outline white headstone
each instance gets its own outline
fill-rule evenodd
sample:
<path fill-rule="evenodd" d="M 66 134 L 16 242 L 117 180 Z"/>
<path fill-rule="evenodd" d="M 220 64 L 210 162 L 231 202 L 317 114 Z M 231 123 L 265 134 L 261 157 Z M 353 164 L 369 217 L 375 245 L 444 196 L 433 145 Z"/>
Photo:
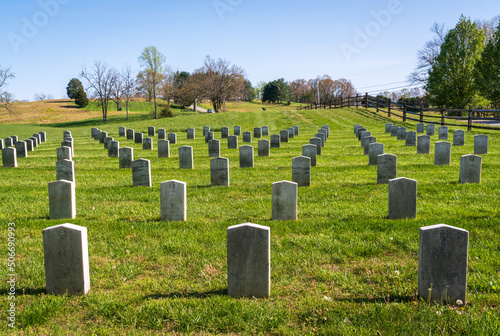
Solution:
<path fill-rule="evenodd" d="M 187 214 L 186 191 L 186 182 L 174 180 L 164 182 L 160 183 L 161 203 L 161 221 L 186 221 Z"/>
<path fill-rule="evenodd" d="M 469 232 L 463 229 L 458 228 L 443 224 L 420 227 L 419 252 L 418 283 L 418 295 L 426 302 L 430 304 L 435 303 L 443 305 L 466 305 L 466 299 L 468 258 L 469 236 Z"/>
<path fill-rule="evenodd" d="M 217 157 L 210 160 L 211 182 L 211 186 L 229 186 L 230 182 L 229 177 L 229 159 L 221 157 Z"/>
<path fill-rule="evenodd" d="M 388 184 L 390 179 L 395 179 L 397 176 L 397 156 L 390 154 L 383 154 L 378 156 L 377 167 L 377 184 Z"/>
<path fill-rule="evenodd" d="M 7 147 L 7 148 L 2 149 L 2 161 L 3 167 L 17 167 L 17 154 L 16 149 L 15 149 L 11 147 Z"/>
<path fill-rule="evenodd" d="M 271 281 L 270 262 L 270 228 L 265 226 L 258 225 L 251 223 L 242 224 L 228 227 L 227 232 L 227 269 L 228 295 L 232 297 L 245 297 L 266 298 L 270 296 L 270 285 Z"/>
<path fill-rule="evenodd" d="M 127 147 L 122 147 L 124 148 L 119 148 L 119 168 L 124 169 L 128 169 L 132 168 L 132 163 L 134 160 L 133 152 L 133 148 Z"/>
<path fill-rule="evenodd" d="M 311 158 L 304 156 L 300 156 L 292 159 L 292 181 L 297 183 L 298 187 L 305 186 L 310 186 L 311 182 Z"/>
<path fill-rule="evenodd" d="M 208 151 L 209 157 L 219 157 L 220 155 L 220 141 L 217 139 L 213 139 L 208 142 Z"/>
<path fill-rule="evenodd" d="M 444 141 L 439 141 L 435 143 L 435 152 L 434 165 L 450 165 L 451 159 L 451 143 Z"/>
<path fill-rule="evenodd" d="M 190 146 L 180 146 L 182 147 L 178 147 L 179 157 L 179 168 L 182 169 L 192 169 L 194 168 L 193 155 L 193 148 Z"/>
<path fill-rule="evenodd" d="M 72 219 L 76 217 L 75 183 L 70 181 L 62 180 L 51 182 L 48 184 L 49 198 L 49 207 L 50 219 L 59 219 L 70 218 Z"/>
<path fill-rule="evenodd" d="M 302 155 L 310 158 L 311 160 L 311 166 L 314 167 L 316 166 L 317 162 L 317 150 L 316 145 L 312 144 L 302 145 Z"/>
<path fill-rule="evenodd" d="M 389 203 L 388 218 L 392 219 L 415 218 L 417 210 L 417 181 L 412 179 L 402 177 L 389 180 Z"/>
<path fill-rule="evenodd" d="M 50 294 L 86 294 L 90 289 L 89 262 L 88 253 L 87 228 L 80 226 L 67 223 L 50 227 L 43 230 L 43 242 L 45 271 L 46 291 Z"/>
<path fill-rule="evenodd" d="M 228 149 L 238 149 L 238 136 L 234 135 L 230 135 L 229 137 L 228 135 Z"/>
<path fill-rule="evenodd" d="M 482 157 L 475 155 L 471 154 L 467 155 L 461 156 L 460 164 L 459 183 L 463 184 L 466 183 L 480 183 L 481 181 L 482 161 Z"/>
<path fill-rule="evenodd" d="M 56 162 L 56 175 L 57 180 L 65 180 L 75 182 L 75 174 L 74 163 L 73 161 L 64 159 L 65 160 L 60 160 Z"/>
<path fill-rule="evenodd" d="M 266 139 L 263 139 L 258 141 L 258 156 L 261 157 L 269 157 L 270 155 L 270 141 Z"/>
<path fill-rule="evenodd" d="M 110 141 L 112 142 L 108 144 L 108 157 L 119 157 L 119 151 L 120 147 L 119 145 L 119 141 Z"/>
<path fill-rule="evenodd" d="M 297 183 L 288 181 L 280 181 L 272 184 L 272 220 L 297 220 L 297 207 L 298 191 L 298 187 Z"/>
<path fill-rule="evenodd" d="M 161 158 L 169 158 L 170 156 L 170 150 L 169 141 L 164 139 L 158 141 L 158 157 Z"/>
<path fill-rule="evenodd" d="M 478 155 L 479 154 L 487 154 L 488 152 L 488 135 L 485 135 L 481 134 L 479 135 L 475 135 L 474 138 L 474 154 Z"/>
<path fill-rule="evenodd" d="M 132 167 L 133 183 L 133 187 L 140 186 L 152 187 L 151 176 L 151 171 L 150 160 L 142 159 L 137 159 L 132 162 Z"/>
<path fill-rule="evenodd" d="M 430 136 L 428 135 L 419 135 L 417 139 L 417 154 L 429 154 L 430 152 Z"/>
<path fill-rule="evenodd" d="M 239 147 L 239 156 L 240 168 L 253 168 L 254 166 L 254 150 L 253 146 L 248 145 L 244 145 Z"/>

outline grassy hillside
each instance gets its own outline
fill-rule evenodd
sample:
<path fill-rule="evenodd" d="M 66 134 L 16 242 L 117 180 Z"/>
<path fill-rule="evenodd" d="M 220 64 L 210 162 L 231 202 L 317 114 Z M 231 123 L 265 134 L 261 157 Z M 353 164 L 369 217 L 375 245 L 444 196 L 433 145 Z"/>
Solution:
<path fill-rule="evenodd" d="M 0 167 L 0 248 L 7 258 L 7 223 L 16 222 L 16 250 L 18 265 L 16 332 L 20 334 L 51 334 L 122 335 L 172 333 L 218 334 L 431 335 L 496 335 L 500 329 L 500 212 L 500 133 L 489 133 L 489 154 L 483 156 L 482 183 L 461 185 L 458 181 L 460 155 L 473 153 L 473 137 L 478 132 L 466 132 L 466 146 L 452 148 L 452 165 L 434 166 L 434 145 L 438 136 L 432 137 L 431 155 L 416 155 L 416 147 L 407 147 L 384 132 L 385 117 L 363 109 L 297 111 L 292 107 L 275 106 L 263 111 L 263 105 L 245 103 L 218 114 L 183 115 L 175 118 L 154 120 L 143 112 L 127 123 L 120 112 L 106 124 L 96 118 L 74 119 L 65 124 L 56 119 L 49 125 L 36 125 L 30 121 L 20 124 L 0 124 L 0 138 L 16 134 L 23 139 L 36 132 L 47 131 L 48 141 L 20 161 L 17 169 Z M 417 283 L 419 227 L 441 223 L 470 230 L 470 242 L 467 305 L 462 308 L 429 304 L 416 297 Z M 269 226 L 271 230 L 271 297 L 267 299 L 235 299 L 227 296 L 226 227 L 246 222 Z M 87 296 L 45 295 L 42 233 L 43 228 L 67 222 L 88 228 L 91 290 Z M 231 187 L 210 187 L 208 148 L 201 136 L 204 125 L 211 126 L 219 140 L 221 127 L 242 126 L 242 131 L 252 131 L 254 127 L 269 125 L 271 135 L 294 125 L 300 125 L 300 135 L 278 149 L 272 149 L 269 158 L 255 157 L 255 168 L 239 169 L 238 150 L 227 150 L 227 140 L 221 140 L 221 156 L 229 158 Z M 385 152 L 398 155 L 398 176 L 418 180 L 418 218 L 409 220 L 387 220 L 388 185 L 376 185 L 376 167 L 368 167 L 368 160 L 353 133 L 355 123 L 364 124 L 385 147 Z M 324 123 L 331 126 L 331 134 L 312 174 L 312 186 L 299 188 L 298 221 L 271 221 L 271 183 L 292 178 L 291 163 L 293 157 L 301 155 L 301 149 Z M 75 146 L 77 218 L 73 220 L 49 220 L 47 183 L 55 180 L 56 149 L 60 144 L 64 129 L 72 130 Z M 91 127 L 99 127 L 120 141 L 120 146 L 134 147 L 134 158 L 151 159 L 153 188 L 132 187 L 132 171 L 119 169 L 117 158 L 108 158 L 103 146 L 89 136 Z M 147 133 L 148 125 L 178 133 L 178 144 L 171 146 L 171 159 L 158 159 L 156 150 L 146 151 L 139 145 L 117 136 L 120 125 Z M 187 181 L 187 221 L 179 223 L 160 222 L 160 182 L 172 179 Z M 193 145 L 195 169 L 187 171 L 178 169 L 178 146 Z M 4 288 L 0 297 L 1 317 L 6 322 L 7 292 Z M 190 127 L 196 128 L 196 140 L 187 140 L 185 130 Z M 415 131 L 416 124 L 390 120 Z M 1 274 L 7 274 L 6 262 L 1 264 Z M 3 322 L 0 334 L 11 330 Z"/>

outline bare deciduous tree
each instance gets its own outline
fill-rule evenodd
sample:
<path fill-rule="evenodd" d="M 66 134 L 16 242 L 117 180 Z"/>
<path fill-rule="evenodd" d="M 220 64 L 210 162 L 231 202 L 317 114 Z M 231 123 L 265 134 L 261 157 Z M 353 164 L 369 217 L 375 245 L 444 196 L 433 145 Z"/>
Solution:
<path fill-rule="evenodd" d="M 155 120 L 157 117 L 157 104 L 156 99 L 162 83 L 164 67 L 165 60 L 165 56 L 158 51 L 155 46 L 150 46 L 145 48 L 141 54 L 138 59 L 141 65 L 145 70 L 148 75 L 144 77 L 149 83 L 154 103 L 154 107 L 155 109 L 154 114 Z"/>
<path fill-rule="evenodd" d="M 423 84 L 427 83 L 428 77 L 428 73 L 435 61 L 435 59 L 439 54 L 446 35 L 448 31 L 443 24 L 434 23 L 430 30 L 434 35 L 433 39 L 426 42 L 424 48 L 418 51 L 418 59 L 417 66 L 413 73 L 409 74 L 408 80 L 413 84 Z"/>
<path fill-rule="evenodd" d="M 106 63 L 99 61 L 95 61 L 91 69 L 87 69 L 85 65 L 82 66 L 81 77 L 85 78 L 89 84 L 89 88 L 93 92 L 93 96 L 99 100 L 103 115 L 103 121 L 107 121 L 107 115 L 109 100 L 111 99 L 113 86 L 117 78 L 118 74 L 116 70 L 109 67 Z"/>
<path fill-rule="evenodd" d="M 10 67 L 4 68 L 3 69 L 0 65 L 0 107 L 1 107 L 5 108 L 8 112 L 14 115 L 16 115 L 12 107 L 12 103 L 14 102 L 14 96 L 8 92 L 4 91 L 2 91 L 2 87 L 6 84 L 7 80 L 15 78 L 15 74 L 12 72 Z"/>
<path fill-rule="evenodd" d="M 15 78 L 15 74 L 12 72 L 10 67 L 4 68 L 3 69 L 0 65 L 0 89 L 6 84 L 7 80 Z"/>
<path fill-rule="evenodd" d="M 207 55 L 204 65 L 193 73 L 192 78 L 198 89 L 202 97 L 210 100 L 215 112 L 220 112 L 227 101 L 241 97 L 244 87 L 244 70 L 236 65 L 232 65 L 229 61 L 220 58 L 216 60 Z"/>
<path fill-rule="evenodd" d="M 126 118 L 128 121 L 129 115 L 129 103 L 131 99 L 135 94 L 135 79 L 132 71 L 130 67 L 131 66 L 126 65 L 123 69 L 121 73 L 121 77 L 123 82 L 124 90 L 124 95 L 126 110 Z"/>

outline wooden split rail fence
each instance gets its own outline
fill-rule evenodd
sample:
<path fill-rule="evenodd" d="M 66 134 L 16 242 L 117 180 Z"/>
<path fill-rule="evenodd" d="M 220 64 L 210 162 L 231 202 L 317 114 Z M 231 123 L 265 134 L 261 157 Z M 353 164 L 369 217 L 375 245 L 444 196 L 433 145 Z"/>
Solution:
<path fill-rule="evenodd" d="M 411 120 L 429 124 L 438 124 L 442 126 L 450 126 L 467 127 L 468 131 L 475 129 L 500 130 L 500 110 L 495 110 L 475 109 L 471 106 L 467 109 L 447 109 L 445 105 L 441 108 L 426 108 L 422 106 L 412 106 L 393 102 L 389 99 L 374 97 L 365 94 L 352 97 L 343 98 L 341 97 L 328 104 L 310 104 L 297 108 L 300 110 L 319 109 L 350 108 L 374 108 L 378 112 L 387 113 L 387 117 L 396 116 L 402 118 L 404 122 Z M 451 112 L 455 114 L 459 114 L 459 116 L 447 115 Z"/>

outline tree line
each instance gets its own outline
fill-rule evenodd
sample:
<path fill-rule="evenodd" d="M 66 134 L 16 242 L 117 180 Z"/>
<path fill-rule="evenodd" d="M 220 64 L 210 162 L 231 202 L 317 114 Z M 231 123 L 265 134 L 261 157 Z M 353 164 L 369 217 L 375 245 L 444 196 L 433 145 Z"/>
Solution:
<path fill-rule="evenodd" d="M 434 38 L 426 43 L 423 49 L 419 50 L 418 57 L 418 66 L 409 78 L 412 83 L 422 84 L 427 92 L 426 97 L 431 105 L 438 106 L 445 105 L 452 108 L 464 109 L 471 105 L 485 107 L 491 105 L 500 109 L 500 16 L 488 21 L 474 21 L 461 15 L 459 21 L 453 29 L 446 30 L 443 25 L 435 24 L 431 30 L 434 34 Z"/>
<path fill-rule="evenodd" d="M 118 110 L 122 110 L 124 104 L 128 116 L 130 100 L 134 97 L 143 97 L 154 104 L 154 119 L 158 118 L 158 113 L 162 116 L 172 116 L 171 103 L 184 107 L 205 99 L 210 101 L 215 112 L 223 111 L 226 101 L 240 99 L 253 99 L 253 89 L 251 83 L 246 79 L 244 69 L 224 59 L 215 59 L 209 56 L 205 58 L 203 66 L 190 73 L 185 71 L 172 71 L 171 67 L 167 65 L 165 56 L 153 46 L 147 46 L 137 58 L 141 68 L 139 72 L 134 74 L 128 65 L 119 71 L 102 61 L 96 61 L 89 67 L 83 65 L 80 76 L 87 81 L 89 94 L 100 103 L 103 115 L 103 120 L 107 119 L 108 104 L 112 101 L 116 103 Z M 164 101 L 159 112 L 159 99 Z"/>

